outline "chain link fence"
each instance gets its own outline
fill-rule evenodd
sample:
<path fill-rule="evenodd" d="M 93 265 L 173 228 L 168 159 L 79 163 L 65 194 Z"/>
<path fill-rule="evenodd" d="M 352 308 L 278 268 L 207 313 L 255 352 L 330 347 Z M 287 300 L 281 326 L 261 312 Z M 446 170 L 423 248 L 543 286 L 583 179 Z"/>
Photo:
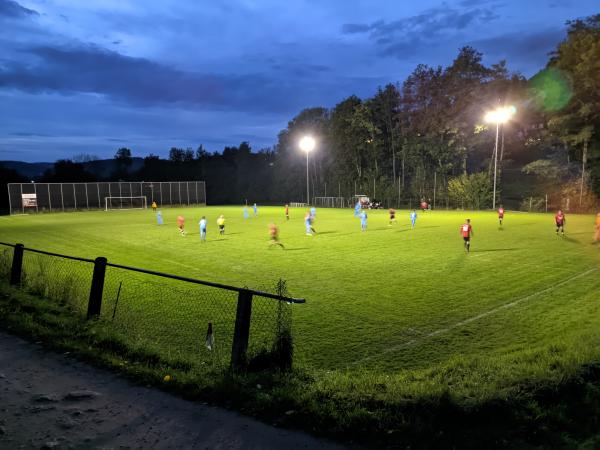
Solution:
<path fill-rule="evenodd" d="M 272 288 L 272 293 L 228 286 L 109 263 L 103 257 L 95 260 L 74 257 L 0 243 L 0 275 L 29 292 L 70 307 L 78 316 L 90 318 L 98 266 L 102 268 L 101 298 L 94 315 L 134 348 L 142 348 L 167 360 L 183 362 L 188 367 L 207 365 L 218 368 L 226 368 L 230 362 L 234 364 L 234 354 L 242 354 L 243 364 L 261 369 L 273 365 L 273 353 L 279 355 L 291 341 L 292 304 L 305 301 L 285 296 L 287 291 L 283 282 Z M 17 279 L 13 262 L 21 251 L 22 259 Z M 242 298 L 250 300 L 250 310 L 239 312 Z"/>
<path fill-rule="evenodd" d="M 31 212 L 51 212 L 73 210 L 106 209 L 106 199 L 111 197 L 126 198 L 139 198 L 144 197 L 148 205 L 155 201 L 159 206 L 168 205 L 187 205 L 206 204 L 206 190 L 204 181 L 175 181 L 171 182 L 105 182 L 83 183 L 11 183 L 7 184 L 10 214 L 23 214 Z"/>

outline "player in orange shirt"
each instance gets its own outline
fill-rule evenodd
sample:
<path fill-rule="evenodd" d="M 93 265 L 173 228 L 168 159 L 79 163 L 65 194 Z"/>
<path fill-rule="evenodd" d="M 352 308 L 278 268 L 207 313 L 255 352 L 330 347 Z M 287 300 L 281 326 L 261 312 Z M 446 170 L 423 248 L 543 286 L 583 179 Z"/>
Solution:
<path fill-rule="evenodd" d="M 279 237 L 278 233 L 279 231 L 277 227 L 274 223 L 270 223 L 269 226 L 270 243 L 269 247 L 276 245 L 280 246 L 283 250 L 284 247 L 283 244 L 279 241 Z"/>
<path fill-rule="evenodd" d="M 600 243 L 600 211 L 597 215 L 596 220 L 596 230 L 595 234 L 594 243 Z"/>
<path fill-rule="evenodd" d="M 179 215 L 177 218 L 177 222 L 179 230 L 182 236 L 186 235 L 185 234 L 184 228 L 185 220 L 183 216 Z"/>
<path fill-rule="evenodd" d="M 498 212 L 499 226 L 502 227 L 503 223 L 504 215 L 505 211 L 502 205 L 499 206 Z"/>
<path fill-rule="evenodd" d="M 565 216 L 562 210 L 558 210 L 558 211 L 555 217 L 556 229 L 556 235 L 559 235 L 559 229 L 563 237 L 564 235 L 564 227 L 566 220 Z"/>
<path fill-rule="evenodd" d="M 466 219 L 466 222 L 461 226 L 460 231 L 464 241 L 464 247 L 467 253 L 471 252 L 470 251 L 470 239 L 473 234 L 473 230 L 471 225 L 470 223 L 470 219 Z"/>
<path fill-rule="evenodd" d="M 289 206 L 287 203 L 285 206 L 285 212 L 286 220 L 289 220 Z"/>

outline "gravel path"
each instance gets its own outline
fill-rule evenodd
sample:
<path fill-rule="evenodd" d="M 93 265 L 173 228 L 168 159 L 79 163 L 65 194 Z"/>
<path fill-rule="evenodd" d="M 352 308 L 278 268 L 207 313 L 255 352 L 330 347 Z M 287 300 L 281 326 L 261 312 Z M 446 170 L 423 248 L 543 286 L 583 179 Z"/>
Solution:
<path fill-rule="evenodd" d="M 48 352 L 43 347 L 0 332 L 0 449 L 36 448 L 79 449 L 124 449 L 128 448 L 167 449 L 197 448 L 202 449 L 341 449 L 342 446 L 314 438 L 303 433 L 278 429 L 229 411 L 183 400 L 160 391 L 135 385 L 109 372 L 86 365 L 64 355 Z"/>

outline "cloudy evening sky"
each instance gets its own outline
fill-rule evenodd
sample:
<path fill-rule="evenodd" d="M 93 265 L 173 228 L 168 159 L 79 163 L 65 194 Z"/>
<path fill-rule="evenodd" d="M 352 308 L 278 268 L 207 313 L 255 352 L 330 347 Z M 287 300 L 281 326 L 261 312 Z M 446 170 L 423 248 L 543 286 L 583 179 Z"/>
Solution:
<path fill-rule="evenodd" d="M 565 35 L 565 21 L 598 13 L 598 1 L 570 0 L 439 1 L 313 0 L 177 0 L 0 0 L 0 160 L 49 161 L 84 153 L 111 158 L 119 146 L 131 147 L 134 156 L 144 156 L 151 152 L 166 157 L 171 146 L 196 148 L 200 143 L 212 151 L 247 140 L 255 150 L 276 144 L 277 134 L 300 109 L 313 106 L 331 107 L 348 95 L 371 96 L 380 85 L 404 80 L 418 63 L 449 65 L 461 45 L 471 45 L 483 53 L 488 64 L 507 58 L 509 69 L 530 76 L 545 65 L 547 55 Z"/>

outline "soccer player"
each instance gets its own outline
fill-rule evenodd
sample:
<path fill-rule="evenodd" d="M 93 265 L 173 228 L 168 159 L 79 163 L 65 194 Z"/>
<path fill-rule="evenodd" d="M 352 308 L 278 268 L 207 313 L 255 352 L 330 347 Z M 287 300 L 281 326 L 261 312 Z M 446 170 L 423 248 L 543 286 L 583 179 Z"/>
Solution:
<path fill-rule="evenodd" d="M 306 231 L 306 235 L 312 236 L 316 231 L 312 225 L 314 220 L 313 215 L 312 217 L 310 212 L 311 211 L 307 212 L 304 219 Z"/>
<path fill-rule="evenodd" d="M 316 209 L 314 206 L 310 208 L 310 215 L 313 220 L 316 218 Z"/>
<path fill-rule="evenodd" d="M 366 211 L 362 211 L 360 215 L 361 223 L 361 231 L 363 232 L 367 230 L 367 215 Z"/>
<path fill-rule="evenodd" d="M 157 220 L 157 224 L 159 225 L 163 225 L 163 219 L 161 211 L 158 211 L 156 215 Z"/>
<path fill-rule="evenodd" d="M 157 208 L 157 204 L 156 201 L 153 201 L 151 205 L 153 211 L 156 212 Z"/>
<path fill-rule="evenodd" d="M 470 223 L 470 219 L 466 219 L 466 223 L 464 223 L 461 227 L 460 231 L 464 241 L 464 247 L 467 253 L 471 252 L 470 251 L 470 239 L 473 234 L 473 230 L 471 225 Z"/>
<path fill-rule="evenodd" d="M 600 243 L 600 211 L 597 215 L 596 220 L 596 230 L 595 234 L 594 243 Z"/>
<path fill-rule="evenodd" d="M 219 228 L 219 233 L 220 235 L 224 235 L 225 231 L 225 220 L 224 215 L 221 214 L 217 220 L 217 224 Z"/>
<path fill-rule="evenodd" d="M 289 205 L 287 204 L 285 204 L 285 214 L 286 220 L 289 220 Z"/>
<path fill-rule="evenodd" d="M 356 204 L 354 210 L 354 215 L 355 217 L 359 217 L 361 212 L 361 203 L 359 199 Z"/>
<path fill-rule="evenodd" d="M 396 213 L 395 209 L 391 208 L 389 210 L 389 226 L 392 226 L 392 223 L 397 223 L 396 217 Z"/>
<path fill-rule="evenodd" d="M 269 225 L 269 229 L 270 241 L 269 248 L 275 245 L 279 246 L 283 249 L 284 249 L 284 245 L 280 242 L 279 241 L 278 229 L 276 225 L 274 223 L 270 223 Z"/>
<path fill-rule="evenodd" d="M 253 205 L 254 216 L 256 217 L 258 214 L 258 210 L 257 205 L 255 202 Z"/>
<path fill-rule="evenodd" d="M 177 218 L 177 224 L 180 232 L 183 237 L 185 234 L 184 228 L 185 222 L 185 220 L 183 216 L 179 215 Z"/>
<path fill-rule="evenodd" d="M 505 211 L 502 205 L 499 206 L 498 213 L 499 225 L 501 228 L 503 224 L 503 220 Z"/>
<path fill-rule="evenodd" d="M 413 209 L 413 210 L 410 214 L 410 218 L 412 226 L 413 230 L 414 229 L 417 218 L 417 214 L 415 209 Z"/>
<path fill-rule="evenodd" d="M 428 205 L 426 201 L 423 198 L 421 201 L 420 207 L 421 206 L 422 211 L 426 211 L 428 209 Z"/>
<path fill-rule="evenodd" d="M 205 242 L 206 240 L 207 226 L 207 222 L 205 216 L 202 216 L 201 220 L 199 221 L 200 237 L 201 242 Z"/>
<path fill-rule="evenodd" d="M 249 217 L 248 209 L 247 206 L 244 206 L 243 211 L 243 215 L 244 219 L 248 219 Z"/>
<path fill-rule="evenodd" d="M 564 236 L 564 227 L 566 220 L 565 216 L 562 210 L 558 210 L 558 211 L 555 217 L 556 229 L 556 235 L 558 236 L 560 230 L 562 236 Z"/>

